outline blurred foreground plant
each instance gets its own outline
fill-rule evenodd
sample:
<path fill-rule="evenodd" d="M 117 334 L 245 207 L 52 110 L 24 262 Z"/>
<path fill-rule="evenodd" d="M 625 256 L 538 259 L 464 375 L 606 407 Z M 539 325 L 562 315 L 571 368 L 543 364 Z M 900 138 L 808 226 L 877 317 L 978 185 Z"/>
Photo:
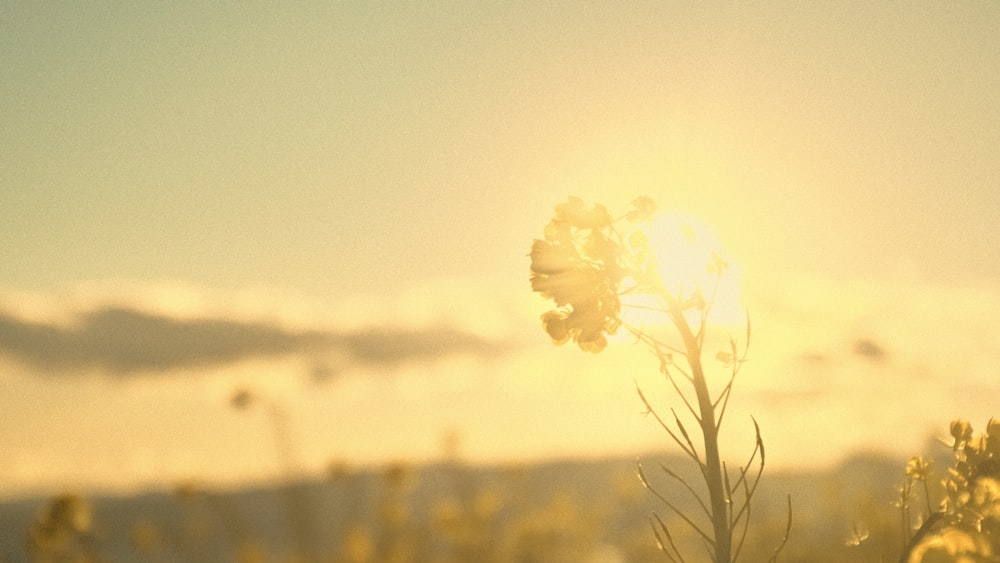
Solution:
<path fill-rule="evenodd" d="M 544 229 L 544 239 L 535 239 L 530 252 L 532 289 L 554 302 L 557 307 L 541 316 L 543 327 L 557 346 L 573 340 L 584 351 L 599 352 L 608 345 L 607 337 L 623 327 L 658 358 L 661 373 L 682 401 L 701 434 L 701 448 L 695 445 L 696 435 L 689 431 L 675 410 L 671 408 L 672 425 L 659 415 L 639 388 L 640 399 L 686 456 L 698 465 L 708 492 L 708 502 L 685 480 L 666 466 L 661 468 L 693 495 L 711 526 L 710 531 L 697 516 L 683 512 L 676 503 L 654 490 L 639 464 L 639 479 L 698 535 L 716 563 L 736 561 L 748 531 L 751 503 L 764 468 L 764 444 L 755 420 L 756 441 L 748 461 L 733 471 L 720 459 L 719 432 L 736 376 L 746 359 L 750 335 L 749 319 L 742 350 L 733 337 L 714 357 L 727 369 L 726 383 L 714 393 L 710 387 L 703 362 L 710 312 L 728 265 L 718 253 L 710 252 L 702 264 L 710 282 L 706 288 L 702 277 L 669 284 L 671 269 L 680 267 L 671 255 L 657 256 L 656 245 L 642 227 L 652 222 L 658 208 L 648 196 L 634 200 L 626 213 L 615 219 L 602 204 L 589 205 L 574 196 L 555 207 L 555 215 Z M 656 514 L 651 522 L 661 550 L 672 561 L 685 561 L 667 523 Z M 658 317 L 660 325 L 674 328 L 672 334 L 662 335 L 624 320 L 622 307 Z M 679 225 L 680 235 L 693 245 L 697 235 L 689 225 Z M 790 498 L 786 535 L 774 553 L 773 561 L 787 540 L 791 524 Z"/>
<path fill-rule="evenodd" d="M 33 563 L 53 563 L 65 561 L 88 563 L 99 561 L 92 528 L 93 522 L 93 513 L 89 502 L 77 494 L 67 493 L 55 496 L 43 507 L 28 530 L 26 541 L 27 553 Z"/>
<path fill-rule="evenodd" d="M 295 550 L 300 561 L 310 562 L 318 560 L 316 530 L 311 501 L 305 490 L 306 485 L 299 474 L 295 444 L 289 418 L 289 412 L 281 403 L 262 394 L 246 388 L 239 388 L 230 396 L 230 406 L 239 411 L 245 411 L 259 403 L 267 409 L 281 472 L 282 489 L 285 505 L 285 513 L 289 533 L 295 543 Z"/>
<path fill-rule="evenodd" d="M 928 484 L 931 478 L 931 466 L 920 457 L 910 458 L 905 471 L 907 479 L 902 488 L 900 506 L 904 527 L 904 548 L 899 563 L 965 562 L 1000 562 L 1000 422 L 991 418 L 984 433 L 975 436 L 971 425 L 963 420 L 952 421 L 950 429 L 953 460 L 941 482 L 944 491 L 942 499 L 936 509 L 932 508 L 931 493 Z M 912 534 L 909 495 L 915 482 L 922 483 L 926 512 L 921 511 L 918 527 Z"/>

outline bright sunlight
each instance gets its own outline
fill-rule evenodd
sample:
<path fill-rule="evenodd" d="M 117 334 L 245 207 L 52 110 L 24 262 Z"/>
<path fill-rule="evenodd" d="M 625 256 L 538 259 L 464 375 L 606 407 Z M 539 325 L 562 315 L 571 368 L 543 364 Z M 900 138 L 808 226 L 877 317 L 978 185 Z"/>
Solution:
<path fill-rule="evenodd" d="M 676 213 L 660 214 L 642 229 L 648 238 L 647 243 L 656 260 L 663 287 L 677 297 L 686 298 L 700 292 L 711 308 L 712 324 L 724 327 L 741 326 L 746 322 L 746 313 L 741 301 L 739 269 L 724 251 L 719 241 L 705 225 L 694 217 Z"/>

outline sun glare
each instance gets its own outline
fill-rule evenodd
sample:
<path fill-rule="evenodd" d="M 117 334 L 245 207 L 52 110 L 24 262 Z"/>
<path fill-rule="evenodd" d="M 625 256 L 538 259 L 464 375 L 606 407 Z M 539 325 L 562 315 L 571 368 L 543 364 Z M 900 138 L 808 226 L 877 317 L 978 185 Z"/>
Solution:
<path fill-rule="evenodd" d="M 718 240 L 703 223 L 692 217 L 680 214 L 661 215 L 644 229 L 648 238 L 648 245 L 656 257 L 662 282 L 666 290 L 683 299 L 700 292 L 711 306 L 711 323 L 717 325 L 742 325 L 747 318 L 740 297 L 739 270 L 723 250 Z"/>

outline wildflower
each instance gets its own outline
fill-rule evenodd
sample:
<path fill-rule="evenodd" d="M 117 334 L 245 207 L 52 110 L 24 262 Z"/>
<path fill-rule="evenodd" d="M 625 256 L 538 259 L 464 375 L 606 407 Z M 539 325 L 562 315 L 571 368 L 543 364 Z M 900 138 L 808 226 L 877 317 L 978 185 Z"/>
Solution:
<path fill-rule="evenodd" d="M 52 498 L 39 514 L 29 529 L 27 538 L 29 552 L 40 556 L 49 555 L 56 557 L 68 557 L 72 554 L 86 554 L 86 539 L 91 532 L 92 522 L 92 513 L 90 505 L 86 499 L 75 494 L 63 494 Z"/>
<path fill-rule="evenodd" d="M 950 428 L 951 434 L 954 439 L 953 449 L 957 450 L 972 439 L 973 431 L 970 423 L 960 419 L 952 421 Z"/>
<path fill-rule="evenodd" d="M 545 240 L 535 239 L 530 253 L 532 289 L 548 299 L 553 300 L 557 308 L 541 316 L 543 327 L 555 343 L 560 345 L 572 339 L 584 350 L 598 352 L 606 347 L 606 334 L 614 334 L 621 324 L 619 317 L 621 306 L 618 293 L 624 271 L 619 262 L 621 247 L 611 236 L 612 221 L 609 212 L 601 205 L 587 206 L 579 198 L 571 197 L 567 202 L 556 206 L 556 214 L 545 229 Z"/>
<path fill-rule="evenodd" d="M 566 222 L 578 228 L 602 229 L 611 225 L 611 217 L 604 205 L 596 204 L 588 207 L 579 197 L 571 196 L 566 203 L 557 205 L 555 221 Z"/>
<path fill-rule="evenodd" d="M 626 328 L 660 360 L 660 368 L 698 422 L 704 447 L 700 453 L 673 409 L 678 432 L 674 432 L 651 407 L 640 390 L 640 397 L 677 445 L 699 465 L 709 493 L 706 500 L 688 486 L 711 521 L 714 538 L 662 495 L 655 494 L 710 544 L 710 551 L 715 561 L 728 563 L 739 553 L 749 519 L 751 501 L 764 466 L 764 450 L 759 428 L 754 421 L 757 441 L 749 460 L 741 469 L 735 488 L 719 452 L 719 427 L 730 396 L 733 380 L 747 354 L 739 352 L 734 339 L 730 351 L 715 356 L 730 368 L 729 383 L 714 398 L 701 362 L 706 324 L 711 303 L 717 302 L 716 290 L 728 265 L 722 257 L 697 240 L 697 233 L 691 225 L 678 225 L 679 231 L 668 234 L 667 243 L 681 236 L 677 245 L 664 246 L 657 232 L 652 239 L 636 223 L 650 222 L 657 207 L 647 196 L 632 201 L 632 210 L 615 220 L 602 205 L 589 206 L 578 198 L 572 197 L 555 207 L 555 215 L 544 229 L 544 238 L 534 240 L 530 253 L 532 289 L 555 303 L 556 308 L 541 315 L 543 328 L 557 346 L 573 340 L 585 351 L 599 352 L 607 346 L 606 335 L 615 333 L 622 325 L 622 302 L 641 316 L 645 313 L 663 314 L 654 329 L 673 325 L 683 347 L 673 347 L 640 325 L 629 324 Z M 683 560 L 662 519 L 652 526 L 662 551 L 672 560 Z M 692 387 L 686 392 L 674 377 L 674 367 Z M 675 365 L 670 350 L 679 352 L 687 366 Z M 706 295 L 701 285 L 707 273 L 713 291 Z M 787 532 L 774 554 L 783 548 L 791 525 L 790 499 Z M 734 531 L 742 526 L 744 533 L 734 545 Z M 664 467 L 668 474 L 688 485 L 683 479 Z M 639 468 L 641 480 L 647 488 L 651 488 Z M 699 400 L 691 401 L 685 393 L 692 392 Z M 742 499 L 734 497 L 734 491 L 743 491 Z M 759 462 L 755 475 L 750 468 Z"/>
<path fill-rule="evenodd" d="M 627 213 L 626 217 L 629 221 L 636 222 L 648 222 L 652 219 L 657 210 L 657 206 L 653 200 L 647 196 L 642 196 L 632 201 L 632 209 Z"/>
<path fill-rule="evenodd" d="M 926 461 L 920 456 L 914 456 L 909 459 L 905 468 L 905 474 L 906 476 L 918 481 L 925 481 L 929 476 L 931 463 Z"/>
<path fill-rule="evenodd" d="M 990 453 L 991 457 L 1000 457 L 1000 421 L 991 418 L 987 424 L 986 437 L 985 435 L 987 449 Z"/>

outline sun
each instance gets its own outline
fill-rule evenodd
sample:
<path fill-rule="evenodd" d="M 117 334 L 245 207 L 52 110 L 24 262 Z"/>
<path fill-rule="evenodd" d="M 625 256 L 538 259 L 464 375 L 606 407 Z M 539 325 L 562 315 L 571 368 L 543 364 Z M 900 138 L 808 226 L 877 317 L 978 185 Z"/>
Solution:
<path fill-rule="evenodd" d="M 746 313 L 741 301 L 739 268 L 726 253 L 718 239 L 704 223 L 691 216 L 678 213 L 660 215 L 643 229 L 648 238 L 648 246 L 656 258 L 660 278 L 665 289 L 682 300 L 700 293 L 711 306 L 711 324 L 730 326 L 746 323 Z"/>

